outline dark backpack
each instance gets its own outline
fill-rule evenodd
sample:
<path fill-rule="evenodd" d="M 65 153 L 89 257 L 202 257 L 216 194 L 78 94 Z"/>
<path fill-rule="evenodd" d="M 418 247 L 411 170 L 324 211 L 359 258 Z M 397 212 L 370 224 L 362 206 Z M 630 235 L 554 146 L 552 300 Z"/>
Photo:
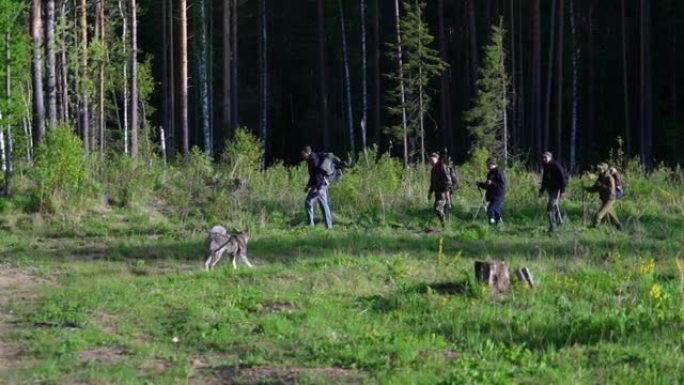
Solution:
<path fill-rule="evenodd" d="M 320 164 L 319 168 L 324 172 L 326 181 L 330 184 L 334 182 L 339 176 L 341 172 L 337 169 L 337 165 L 341 160 L 336 156 L 332 153 L 319 153 Z"/>

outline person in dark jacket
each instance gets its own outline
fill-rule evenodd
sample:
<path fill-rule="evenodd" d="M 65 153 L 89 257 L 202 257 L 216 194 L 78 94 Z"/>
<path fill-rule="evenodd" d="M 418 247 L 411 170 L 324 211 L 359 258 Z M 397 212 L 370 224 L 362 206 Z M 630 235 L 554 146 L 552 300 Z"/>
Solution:
<path fill-rule="evenodd" d="M 435 194 L 433 208 L 442 225 L 445 226 L 445 220 L 447 216 L 447 212 L 446 209 L 450 202 L 450 195 L 453 185 L 451 174 L 446 164 L 444 164 L 438 153 L 432 153 L 429 157 L 429 161 L 432 166 L 430 184 L 428 195 L 428 200 L 430 200 L 433 193 Z"/>
<path fill-rule="evenodd" d="M 554 231 L 557 226 L 562 224 L 563 220 L 560 210 L 560 200 L 564 195 L 567 184 L 567 174 L 561 165 L 557 163 L 553 157 L 552 153 L 547 151 L 543 153 L 542 157 L 543 167 L 542 181 L 539 193 L 540 198 L 546 190 L 548 194 L 547 211 L 550 226 L 548 231 Z"/>
<path fill-rule="evenodd" d="M 332 229 L 332 218 L 327 197 L 327 190 L 328 184 L 325 171 L 321 167 L 321 158 L 314 152 L 310 146 L 305 146 L 301 152 L 302 157 L 307 163 L 309 175 L 309 179 L 305 189 L 307 195 L 305 201 L 305 206 L 307 214 L 308 224 L 314 227 L 314 203 L 318 201 L 322 212 L 325 225 L 327 229 Z"/>
<path fill-rule="evenodd" d="M 593 186 L 584 188 L 589 192 L 598 192 L 601 201 L 601 205 L 595 216 L 595 217 L 592 227 L 597 227 L 606 216 L 611 223 L 615 225 L 618 230 L 622 230 L 622 226 L 617 216 L 613 206 L 616 199 L 616 182 L 606 163 L 601 163 L 596 167 L 599 174 L 596 181 Z"/>
<path fill-rule="evenodd" d="M 489 170 L 486 181 L 477 184 L 479 188 L 485 189 L 485 199 L 488 203 L 487 212 L 490 224 L 497 225 L 500 223 L 502 216 L 502 209 L 505 196 L 505 174 L 497 167 L 496 162 L 492 157 L 487 160 L 487 165 Z"/>

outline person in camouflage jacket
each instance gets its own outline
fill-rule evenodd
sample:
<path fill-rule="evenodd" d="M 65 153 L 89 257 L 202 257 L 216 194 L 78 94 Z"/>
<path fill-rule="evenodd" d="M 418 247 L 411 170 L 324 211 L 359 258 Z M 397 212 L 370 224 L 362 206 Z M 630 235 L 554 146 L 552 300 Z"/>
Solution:
<path fill-rule="evenodd" d="M 430 164 L 432 165 L 429 191 L 428 196 L 428 200 L 431 199 L 433 192 L 434 194 L 434 203 L 433 208 L 443 227 L 444 226 L 447 215 L 447 207 L 450 202 L 450 193 L 453 187 L 453 183 L 449 169 L 446 164 L 444 164 L 438 153 L 432 153 L 429 157 Z"/>
<path fill-rule="evenodd" d="M 613 207 L 616 199 L 616 185 L 614 177 L 612 176 L 606 163 L 602 163 L 596 166 L 599 173 L 596 181 L 593 186 L 584 188 L 590 192 L 597 192 L 601 201 L 601 205 L 594 218 L 593 227 L 599 226 L 607 216 L 609 221 L 615 225 L 621 231 L 622 226 Z"/>

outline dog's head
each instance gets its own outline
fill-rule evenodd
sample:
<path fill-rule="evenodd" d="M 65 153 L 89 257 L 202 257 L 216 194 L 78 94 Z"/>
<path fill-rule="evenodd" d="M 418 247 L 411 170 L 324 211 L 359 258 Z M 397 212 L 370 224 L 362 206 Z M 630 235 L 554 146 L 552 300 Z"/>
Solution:
<path fill-rule="evenodd" d="M 224 226 L 216 225 L 209 230 L 209 235 L 214 235 L 218 234 L 225 235 L 227 234 L 227 231 Z"/>

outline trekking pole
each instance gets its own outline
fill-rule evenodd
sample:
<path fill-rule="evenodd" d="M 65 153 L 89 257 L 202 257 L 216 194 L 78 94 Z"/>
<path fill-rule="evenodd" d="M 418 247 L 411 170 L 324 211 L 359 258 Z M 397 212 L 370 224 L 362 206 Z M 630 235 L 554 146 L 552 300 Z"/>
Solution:
<path fill-rule="evenodd" d="M 478 216 L 483 207 L 486 207 L 486 202 L 485 198 L 486 190 L 483 191 L 479 186 L 477 186 L 482 196 L 482 200 L 480 205 L 479 203 L 477 210 L 474 215 L 472 219 L 473 220 L 475 220 Z"/>

